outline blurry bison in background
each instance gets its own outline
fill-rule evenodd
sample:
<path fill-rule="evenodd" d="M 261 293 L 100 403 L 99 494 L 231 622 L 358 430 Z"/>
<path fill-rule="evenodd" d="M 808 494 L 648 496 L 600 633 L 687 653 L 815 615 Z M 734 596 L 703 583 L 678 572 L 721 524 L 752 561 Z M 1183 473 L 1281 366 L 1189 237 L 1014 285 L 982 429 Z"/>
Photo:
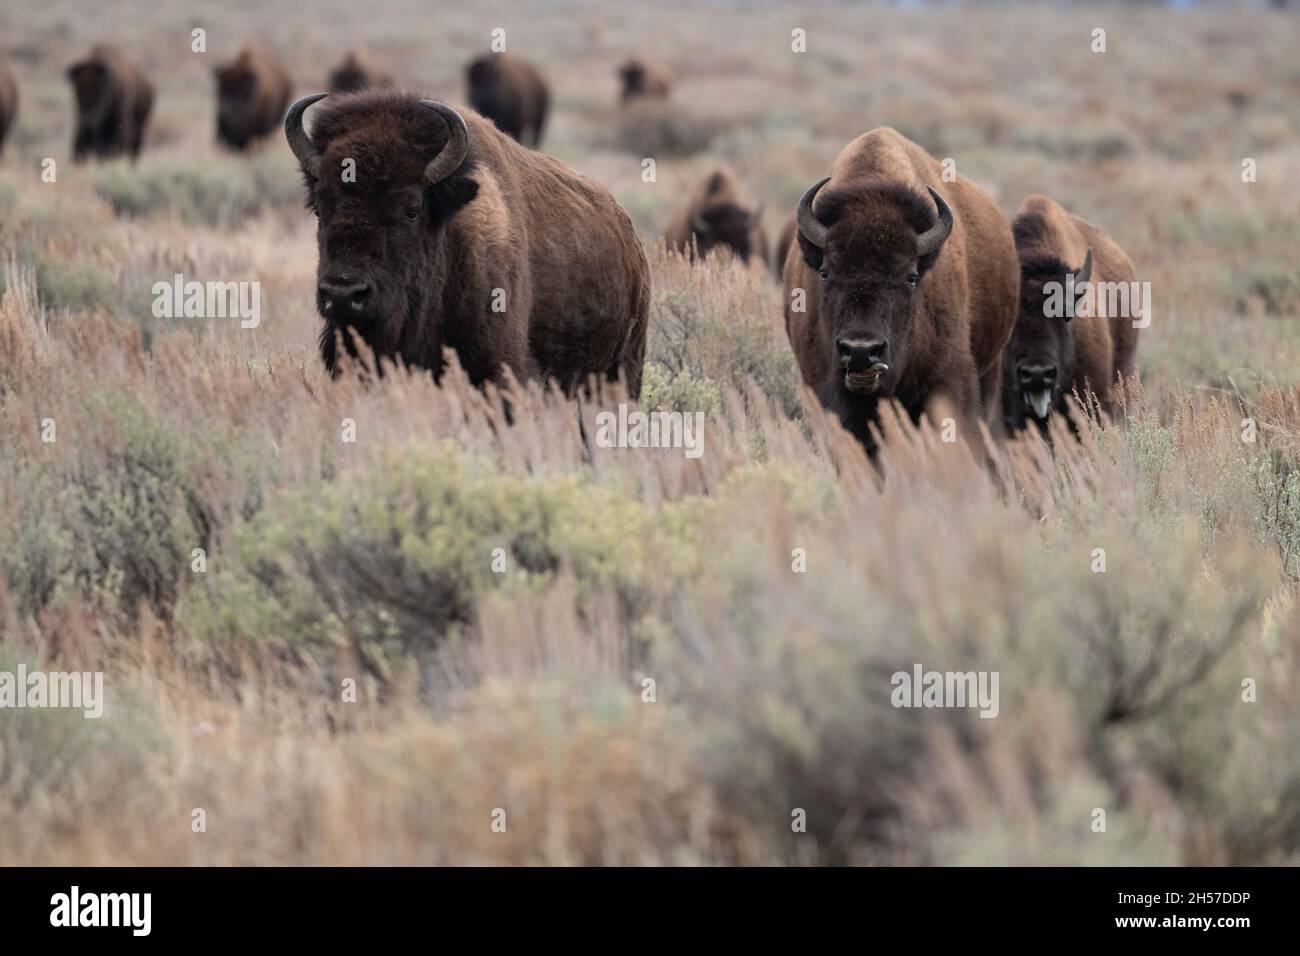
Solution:
<path fill-rule="evenodd" d="M 340 93 L 355 92 L 370 88 L 389 87 L 394 85 L 392 76 L 389 72 L 372 62 L 366 54 L 355 50 L 349 52 L 330 74 L 329 83 L 331 92 Z"/>
<path fill-rule="evenodd" d="M 235 58 L 214 68 L 217 87 L 217 141 L 236 152 L 245 150 L 257 139 L 265 137 L 280 128 L 291 93 L 291 83 L 287 73 L 258 40 L 250 40 Z"/>
<path fill-rule="evenodd" d="M 17 114 L 18 102 L 18 92 L 15 80 L 4 60 L 0 58 L 0 154 L 3 150 L 3 146 L 9 130 Z"/>
<path fill-rule="evenodd" d="M 493 121 L 500 130 L 524 145 L 536 148 L 540 144 L 549 106 L 549 94 L 545 81 L 532 65 L 508 53 L 486 54 L 470 63 L 466 72 L 469 103 L 474 109 Z"/>
<path fill-rule="evenodd" d="M 1065 396 L 1077 392 L 1082 400 L 1093 393 L 1106 413 L 1113 416 L 1119 410 L 1115 395 L 1117 377 L 1133 374 L 1139 330 L 1132 325 L 1137 316 L 1131 300 L 1128 309 L 1116 308 L 1113 315 L 1108 296 L 1095 294 L 1100 284 L 1136 282 L 1135 270 L 1129 258 L 1106 232 L 1069 212 L 1047 196 L 1031 195 L 1024 200 L 1013 222 L 1013 233 L 1021 271 L 1020 312 L 1003 360 L 1003 410 L 1006 429 L 1014 433 L 1032 421 L 1042 429 L 1053 410 L 1065 412 Z"/>
<path fill-rule="evenodd" d="M 87 56 L 69 67 L 67 75 L 74 88 L 77 116 L 72 150 L 74 161 L 80 162 L 88 157 L 109 158 L 125 152 L 134 160 L 138 158 L 153 101 L 153 88 L 140 67 L 116 47 L 101 45 L 93 48 Z"/>
<path fill-rule="evenodd" d="M 745 263 L 754 255 L 766 264 L 768 256 L 768 244 L 761 222 L 761 206 L 756 208 L 742 200 L 739 180 L 729 168 L 719 168 L 701 182 L 688 202 L 678 210 L 665 233 L 664 240 L 669 247 L 689 253 L 693 241 L 700 257 L 716 247 L 726 246 Z"/>
<path fill-rule="evenodd" d="M 655 65 L 639 58 L 632 58 L 621 67 L 619 73 L 622 80 L 621 102 L 625 104 L 634 99 L 641 98 L 664 99 L 668 97 L 671 87 L 671 82 L 667 73 Z"/>
<path fill-rule="evenodd" d="M 994 201 L 960 174 L 954 182 L 943 182 L 938 161 L 892 128 L 877 128 L 852 141 L 833 162 L 830 175 L 810 188 L 797 204 L 797 245 L 790 248 L 784 270 L 786 328 L 804 380 L 847 429 L 875 452 L 869 425 L 878 422 L 880 402 L 894 398 L 915 422 L 935 397 L 946 397 L 969 427 L 983 414 L 992 417 L 1000 399 L 1002 351 L 1011 334 L 1017 311 L 1019 266 L 1009 224 Z"/>
<path fill-rule="evenodd" d="M 326 324 L 319 342 L 325 366 L 335 375 L 340 343 L 355 358 L 363 345 L 382 357 L 442 372 L 445 348 L 453 349 L 473 383 L 500 381 L 507 368 L 519 379 L 554 379 L 569 390 L 592 373 L 624 377 L 633 397 L 639 394 L 649 312 L 649 269 L 642 246 L 628 216 L 607 190 L 551 158 L 519 146 L 482 117 L 408 94 L 375 90 L 337 99 L 318 109 L 310 137 L 303 127 L 303 111 L 326 94 L 303 97 L 291 107 L 285 120 L 286 137 L 306 176 L 309 203 L 318 218 L 317 306 Z M 347 156 L 357 161 L 355 182 L 328 174 Z"/>
<path fill-rule="evenodd" d="M 794 241 L 797 229 L 796 217 L 791 214 L 779 234 L 773 258 L 773 270 L 780 279 L 789 250 Z"/>

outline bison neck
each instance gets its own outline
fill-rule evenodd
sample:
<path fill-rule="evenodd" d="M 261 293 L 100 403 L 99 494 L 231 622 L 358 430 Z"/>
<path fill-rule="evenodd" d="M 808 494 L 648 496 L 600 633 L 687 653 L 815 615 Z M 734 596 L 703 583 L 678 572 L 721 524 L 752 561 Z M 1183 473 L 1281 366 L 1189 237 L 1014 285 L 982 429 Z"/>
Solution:
<path fill-rule="evenodd" d="M 890 400 L 896 401 L 908 415 L 913 423 L 918 423 L 924 410 L 925 396 L 908 389 L 902 389 L 890 396 L 860 395 L 849 392 L 838 378 L 819 397 L 827 408 L 837 414 L 843 427 L 866 447 L 869 454 L 874 455 L 876 451 L 876 443 L 871 435 L 870 426 L 879 424 L 880 409 L 883 403 Z"/>

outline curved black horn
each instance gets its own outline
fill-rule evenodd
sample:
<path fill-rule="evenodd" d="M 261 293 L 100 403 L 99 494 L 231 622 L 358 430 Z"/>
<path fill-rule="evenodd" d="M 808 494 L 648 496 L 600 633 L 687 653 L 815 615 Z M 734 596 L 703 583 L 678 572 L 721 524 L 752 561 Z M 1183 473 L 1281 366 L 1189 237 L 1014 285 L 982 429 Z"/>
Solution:
<path fill-rule="evenodd" d="M 931 228 L 917 237 L 918 257 L 922 257 L 937 251 L 948 237 L 953 227 L 953 217 L 951 209 L 941 195 L 932 187 L 927 185 L 927 189 L 934 201 L 938 211 L 939 221 Z"/>
<path fill-rule="evenodd" d="M 285 134 L 291 149 L 301 165 L 313 178 L 319 178 L 322 155 L 320 149 L 305 131 L 303 125 L 303 115 L 307 108 L 325 97 L 327 93 L 318 93 L 302 97 L 292 104 L 287 111 L 284 122 Z"/>
<path fill-rule="evenodd" d="M 1088 247 L 1085 259 L 1082 265 L 1075 274 L 1074 279 L 1076 287 L 1080 284 L 1089 281 L 1091 275 L 1093 260 L 1093 251 L 1092 247 Z"/>
<path fill-rule="evenodd" d="M 469 135 L 467 126 L 462 116 L 453 108 L 432 100 L 421 100 L 420 104 L 440 115 L 447 124 L 449 137 L 443 149 L 427 164 L 424 175 L 428 185 L 437 185 L 455 172 L 464 162 L 469 150 Z"/>
<path fill-rule="evenodd" d="M 818 248 L 824 248 L 827 238 L 827 228 L 813 215 L 813 200 L 821 188 L 829 181 L 831 177 L 825 177 L 808 189 L 801 198 L 797 206 L 796 219 L 798 229 L 805 239 Z"/>

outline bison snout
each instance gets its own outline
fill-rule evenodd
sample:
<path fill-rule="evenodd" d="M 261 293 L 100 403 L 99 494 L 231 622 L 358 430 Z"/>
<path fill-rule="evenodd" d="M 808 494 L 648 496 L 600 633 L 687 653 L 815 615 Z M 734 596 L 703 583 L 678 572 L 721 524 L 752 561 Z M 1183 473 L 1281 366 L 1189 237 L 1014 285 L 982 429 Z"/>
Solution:
<path fill-rule="evenodd" d="M 345 277 L 325 277 L 318 283 L 318 300 L 321 311 L 335 317 L 345 316 L 349 313 L 363 311 L 372 293 L 372 287 L 365 281 L 351 280 Z"/>
<path fill-rule="evenodd" d="M 1057 376 L 1057 368 L 1053 364 L 1041 362 L 1022 362 L 1017 367 L 1017 373 L 1018 381 L 1022 389 L 1031 391 L 1050 390 L 1055 387 Z"/>
<path fill-rule="evenodd" d="M 847 371 L 866 371 L 879 364 L 887 362 L 888 342 L 882 339 L 861 340 L 857 339 L 838 339 L 837 348 L 841 365 Z"/>

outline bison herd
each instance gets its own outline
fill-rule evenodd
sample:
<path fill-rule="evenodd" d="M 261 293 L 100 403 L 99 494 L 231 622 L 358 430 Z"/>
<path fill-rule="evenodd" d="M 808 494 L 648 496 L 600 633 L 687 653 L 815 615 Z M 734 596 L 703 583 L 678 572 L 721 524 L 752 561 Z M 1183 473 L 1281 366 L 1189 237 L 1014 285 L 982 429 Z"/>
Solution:
<path fill-rule="evenodd" d="M 482 55 L 466 67 L 467 110 L 395 90 L 391 74 L 364 53 L 351 51 L 329 75 L 330 91 L 291 100 L 290 77 L 265 47 L 253 42 L 215 69 L 218 143 L 239 152 L 283 125 L 318 221 L 317 308 L 324 322 L 319 348 L 326 369 L 338 374 L 340 348 L 353 357 L 378 356 L 439 372 L 450 348 L 475 384 L 514 378 L 554 380 L 569 391 L 594 374 L 623 380 L 633 397 L 639 394 L 648 323 L 650 278 L 644 249 L 626 213 L 606 189 L 539 151 L 551 96 L 537 68 L 510 53 Z M 1027 197 L 1010 223 L 987 193 L 893 129 L 879 127 L 851 141 L 798 202 L 769 257 L 761 209 L 729 168 L 712 170 L 677 208 L 663 241 L 692 259 L 725 247 L 737 261 L 770 264 L 783 286 L 786 331 L 804 382 L 871 453 L 882 403 L 893 401 L 916 421 L 939 400 L 964 422 L 1009 432 L 1046 424 L 1073 394 L 1114 415 L 1121 377 L 1132 374 L 1139 325 L 1093 289 L 1137 282 L 1131 261 L 1108 234 L 1042 195 Z M 98 46 L 67 70 L 77 103 L 73 158 L 138 156 L 155 94 L 142 69 L 116 47 Z M 672 87 L 665 71 L 636 57 L 620 67 L 621 102 L 667 98 Z M 9 69 L 0 61 L 0 148 L 17 111 L 18 91 Z M 308 133 L 304 114 L 317 103 Z"/>

